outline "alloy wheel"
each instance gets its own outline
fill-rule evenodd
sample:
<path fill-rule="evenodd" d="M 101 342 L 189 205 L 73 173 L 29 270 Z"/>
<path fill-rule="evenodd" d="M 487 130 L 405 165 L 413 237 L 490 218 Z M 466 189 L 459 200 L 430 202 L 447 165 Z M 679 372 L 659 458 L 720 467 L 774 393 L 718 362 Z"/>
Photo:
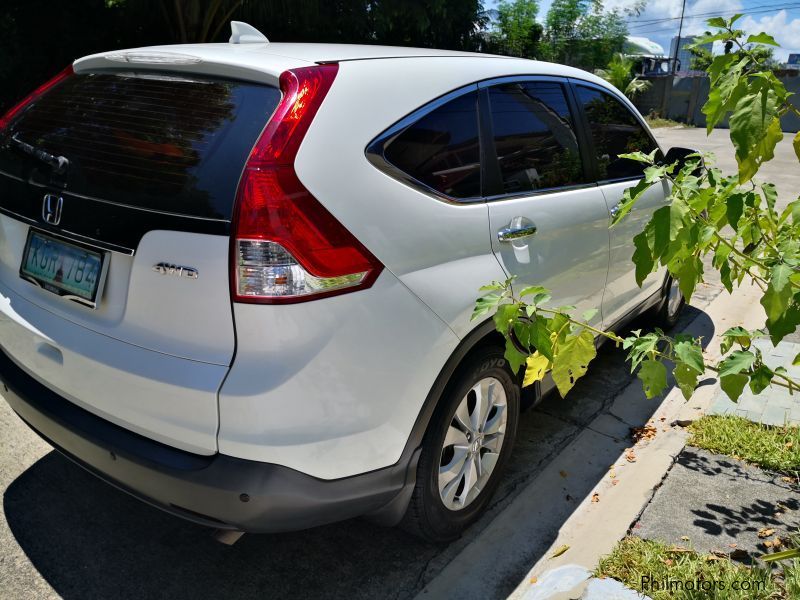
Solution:
<path fill-rule="evenodd" d="M 442 501 L 449 510 L 461 510 L 475 500 L 486 485 L 499 459 L 505 435 L 508 414 L 506 392 L 501 382 L 492 376 L 478 380 L 461 400 L 446 433 L 441 453 L 438 477 L 438 487 Z"/>

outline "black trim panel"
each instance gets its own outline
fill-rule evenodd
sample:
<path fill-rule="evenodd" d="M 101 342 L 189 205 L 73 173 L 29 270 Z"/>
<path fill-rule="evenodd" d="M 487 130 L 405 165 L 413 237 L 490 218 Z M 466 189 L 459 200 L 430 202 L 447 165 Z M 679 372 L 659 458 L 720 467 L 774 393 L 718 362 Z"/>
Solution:
<path fill-rule="evenodd" d="M 194 217 L 122 205 L 73 194 L 56 186 L 49 186 L 26 182 L 0 174 L 0 212 L 13 218 L 56 235 L 60 234 L 100 248 L 133 255 L 144 235 L 151 230 L 173 230 L 194 233 L 229 236 L 230 232 L 230 221 Z M 55 226 L 45 223 L 41 217 L 43 197 L 49 193 L 63 197 L 63 208 L 59 225 Z"/>
<path fill-rule="evenodd" d="M 255 532 L 273 532 L 299 530 L 371 513 L 380 515 L 382 510 L 390 513 L 394 523 L 405 510 L 409 489 L 413 489 L 418 452 L 412 452 L 394 466 L 364 474 L 336 480 L 321 480 L 283 466 L 241 459 L 219 454 L 204 456 L 182 451 L 149 439 L 111 423 L 75 405 L 41 384 L 16 365 L 4 352 L 0 351 L 0 375 L 5 399 L 16 413 L 39 435 L 67 457 L 102 479 L 152 505 L 193 522 L 212 527 Z"/>

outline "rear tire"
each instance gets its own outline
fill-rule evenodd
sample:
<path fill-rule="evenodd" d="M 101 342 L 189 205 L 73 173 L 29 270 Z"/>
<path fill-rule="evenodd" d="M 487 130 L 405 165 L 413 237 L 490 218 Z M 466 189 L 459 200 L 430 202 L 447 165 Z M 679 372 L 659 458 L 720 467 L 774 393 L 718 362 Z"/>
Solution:
<path fill-rule="evenodd" d="M 416 485 L 408 508 L 401 525 L 407 531 L 433 542 L 446 542 L 455 539 L 482 515 L 495 491 L 514 444 L 520 405 L 520 388 L 503 355 L 502 349 L 492 347 L 464 364 L 451 381 L 434 414 L 424 437 L 417 473 Z"/>
<path fill-rule="evenodd" d="M 669 329 L 675 326 L 685 305 L 685 300 L 678 286 L 678 281 L 668 275 L 665 286 L 664 298 L 656 314 L 656 319 L 657 325 L 664 329 Z"/>

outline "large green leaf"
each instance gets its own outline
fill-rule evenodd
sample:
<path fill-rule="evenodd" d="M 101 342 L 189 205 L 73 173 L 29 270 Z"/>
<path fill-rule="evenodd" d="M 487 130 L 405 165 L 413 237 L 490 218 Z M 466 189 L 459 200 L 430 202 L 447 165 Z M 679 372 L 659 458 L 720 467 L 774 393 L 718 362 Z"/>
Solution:
<path fill-rule="evenodd" d="M 771 341 L 776 345 L 786 336 L 795 332 L 800 324 L 800 310 L 795 303 L 792 303 L 787 310 L 774 319 L 768 319 L 766 323 L 767 330 L 769 331 Z"/>
<path fill-rule="evenodd" d="M 747 44 L 754 43 L 765 44 L 775 46 L 779 46 L 778 42 L 770 35 L 766 33 L 762 32 L 761 33 L 750 35 L 747 39 Z"/>
<path fill-rule="evenodd" d="M 470 319 L 474 320 L 480 316 L 489 312 L 495 308 L 504 298 L 499 294 L 489 294 L 477 299 L 474 310 Z"/>
<path fill-rule="evenodd" d="M 625 189 L 623 193 L 623 198 L 618 206 L 618 210 L 612 218 L 612 227 L 621 221 L 630 211 L 635 205 L 641 195 L 653 184 L 644 178 L 637 182 L 635 186 Z"/>
<path fill-rule="evenodd" d="M 734 229 L 737 229 L 739 221 L 743 213 L 744 207 L 744 195 L 740 193 L 735 194 L 731 194 L 727 199 L 726 215 L 729 223 Z"/>
<path fill-rule="evenodd" d="M 705 372 L 705 366 L 701 348 L 696 344 L 689 340 L 677 342 L 674 347 L 674 351 L 677 357 L 684 363 L 696 371 L 699 375 Z"/>
<path fill-rule="evenodd" d="M 526 363 L 527 356 L 519 352 L 513 344 L 510 339 L 506 339 L 506 343 L 504 356 L 508 363 L 510 368 L 514 374 L 518 373 L 520 368 Z"/>
<path fill-rule="evenodd" d="M 749 63 L 749 58 L 744 58 L 734 65 L 726 65 L 719 67 L 718 79 L 712 79 L 712 84 L 708 98 L 702 109 L 707 118 L 707 131 L 709 134 L 722 119 L 728 111 L 732 109 L 748 91 L 748 87 L 742 76 L 742 70 Z M 713 72 L 717 58 L 712 64 L 711 71 Z"/>
<path fill-rule="evenodd" d="M 493 318 L 497 330 L 505 335 L 509 328 L 517 320 L 519 312 L 519 304 L 503 304 L 498 306 Z"/>
<path fill-rule="evenodd" d="M 697 371 L 684 363 L 678 363 L 673 370 L 673 375 L 685 399 L 689 400 L 696 388 L 699 375 Z"/>
<path fill-rule="evenodd" d="M 552 360 L 552 343 L 550 339 L 550 332 L 547 325 L 547 319 L 539 315 L 529 322 L 524 322 L 520 321 L 515 324 L 514 330 L 520 342 L 526 347 L 539 352 L 550 360 Z"/>
<path fill-rule="evenodd" d="M 774 342 L 778 341 L 788 334 L 793 332 L 796 325 L 795 321 L 800 317 L 796 308 L 790 309 L 793 304 L 793 288 L 788 282 L 792 271 L 787 265 L 780 263 L 772 268 L 770 280 L 766 291 L 762 297 L 760 302 L 764 309 L 767 317 L 766 326 Z"/>
<path fill-rule="evenodd" d="M 749 385 L 752 392 L 757 395 L 769 386 L 773 377 L 773 373 L 769 368 L 764 365 L 761 365 L 754 369 L 750 377 Z"/>
<path fill-rule="evenodd" d="M 726 354 L 732 347 L 734 343 L 737 343 L 746 349 L 750 347 L 752 339 L 751 333 L 746 329 L 740 326 L 735 326 L 723 332 L 721 336 L 722 338 L 720 346 L 720 350 L 722 354 Z"/>
<path fill-rule="evenodd" d="M 755 360 L 755 355 L 749 351 L 739 350 L 733 352 L 719 364 L 719 376 L 724 377 L 728 375 L 737 374 L 749 370 Z"/>
<path fill-rule="evenodd" d="M 579 334 L 568 336 L 564 342 L 560 345 L 558 351 L 553 360 L 552 375 L 555 383 L 562 397 L 566 395 L 578 379 L 586 373 L 589 363 L 596 357 L 596 350 L 593 335 L 588 330 L 583 330 Z"/>
<path fill-rule="evenodd" d="M 729 397 L 732 401 L 736 402 L 741 395 L 748 380 L 748 376 L 740 374 L 732 374 L 720 378 L 720 385 L 722 389 Z"/>
<path fill-rule="evenodd" d="M 739 182 L 744 183 L 752 179 L 761 164 L 773 158 L 775 146 L 783 137 L 778 113 L 776 92 L 770 86 L 763 86 L 759 91 L 746 94 L 737 101 L 729 121 L 730 129 L 730 137 L 736 150 L 736 158 L 739 165 Z"/>
<path fill-rule="evenodd" d="M 636 235 L 633 240 L 635 249 L 632 258 L 635 265 L 635 276 L 637 285 L 641 287 L 646 277 L 653 271 L 655 264 L 647 239 L 647 234 L 643 231 Z"/>
<path fill-rule="evenodd" d="M 649 359 L 642 363 L 637 375 L 642 382 L 645 394 L 648 399 L 654 398 L 663 392 L 667 385 L 667 371 L 665 365 L 658 361 Z"/>
<path fill-rule="evenodd" d="M 700 280 L 703 274 L 703 268 L 702 261 L 696 256 L 691 256 L 685 260 L 677 275 L 679 282 L 679 287 L 684 298 L 688 303 L 691 299 L 697 284 Z"/>

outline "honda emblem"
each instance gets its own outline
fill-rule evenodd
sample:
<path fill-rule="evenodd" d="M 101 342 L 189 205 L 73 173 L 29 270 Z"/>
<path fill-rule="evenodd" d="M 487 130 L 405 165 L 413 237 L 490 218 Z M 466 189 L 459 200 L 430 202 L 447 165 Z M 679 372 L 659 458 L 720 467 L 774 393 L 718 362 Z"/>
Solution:
<path fill-rule="evenodd" d="M 59 225 L 61 218 L 63 203 L 63 197 L 52 194 L 46 194 L 43 200 L 42 213 L 42 217 L 45 223 L 52 225 Z"/>

